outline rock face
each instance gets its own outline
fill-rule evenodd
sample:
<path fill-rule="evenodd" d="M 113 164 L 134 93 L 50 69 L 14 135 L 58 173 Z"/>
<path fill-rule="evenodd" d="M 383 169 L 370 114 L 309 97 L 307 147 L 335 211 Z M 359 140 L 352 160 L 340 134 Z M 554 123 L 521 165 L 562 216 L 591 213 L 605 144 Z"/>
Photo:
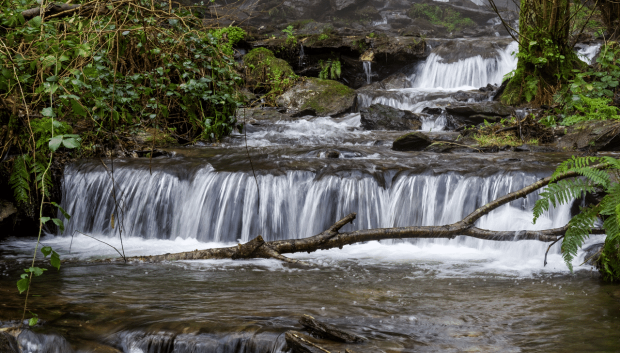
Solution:
<path fill-rule="evenodd" d="M 446 106 L 446 111 L 450 116 L 448 120 L 449 122 L 449 127 L 455 129 L 460 129 L 466 126 L 477 125 L 485 122 L 485 120 L 490 123 L 497 121 L 512 114 L 513 110 L 514 109 L 499 102 L 483 102 L 481 103 L 477 103 L 459 104 Z"/>
<path fill-rule="evenodd" d="M 404 135 L 396 139 L 393 143 L 392 149 L 398 151 L 420 151 L 431 145 L 433 142 L 429 137 L 424 134 L 420 132 L 413 132 Z"/>
<path fill-rule="evenodd" d="M 400 131 L 409 130 L 420 130 L 422 125 L 420 117 L 412 112 L 400 110 L 395 108 L 379 104 L 375 104 L 360 111 L 361 115 L 361 121 L 362 127 L 366 130 L 396 130 Z"/>
<path fill-rule="evenodd" d="M 512 112 L 513 108 L 505 105 L 498 102 L 484 102 L 478 103 L 462 104 L 447 106 L 446 111 L 450 114 L 458 116 L 464 116 L 466 117 L 478 115 L 489 116 L 503 116 L 501 117 L 509 116 Z"/>
<path fill-rule="evenodd" d="M 353 110 L 356 98 L 356 91 L 336 81 L 319 79 L 320 78 L 306 78 L 288 90 L 277 99 L 278 106 L 287 108 L 288 112 L 298 115 L 337 116 L 347 113 Z"/>
<path fill-rule="evenodd" d="M 270 87 L 268 82 L 276 78 L 282 79 L 294 77 L 294 73 L 290 65 L 285 60 L 277 58 L 274 55 L 271 51 L 265 48 L 255 48 L 243 57 L 244 63 L 246 67 L 246 83 L 256 91 L 268 91 Z"/>
<path fill-rule="evenodd" d="M 557 147 L 562 150 L 581 150 L 604 151 L 620 151 L 620 121 L 614 120 L 607 120 L 603 121 L 589 121 L 576 124 L 565 129 L 565 135 L 559 138 L 557 143 Z"/>
<path fill-rule="evenodd" d="M 0 222 L 17 212 L 17 210 L 12 203 L 9 202 L 4 200 L 0 200 Z"/>

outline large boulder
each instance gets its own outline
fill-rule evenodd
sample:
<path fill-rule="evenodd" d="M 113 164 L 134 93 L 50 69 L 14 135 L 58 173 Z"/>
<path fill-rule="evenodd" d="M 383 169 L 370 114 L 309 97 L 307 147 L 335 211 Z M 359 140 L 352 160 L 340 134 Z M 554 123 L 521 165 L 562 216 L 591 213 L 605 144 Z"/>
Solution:
<path fill-rule="evenodd" d="M 505 117 L 511 115 L 513 108 L 509 106 L 503 104 L 499 102 L 482 102 L 480 103 L 457 104 L 446 106 L 446 110 L 449 114 L 457 116 L 462 116 L 466 117 L 478 115 L 489 116 L 500 116 Z"/>
<path fill-rule="evenodd" d="M 429 137 L 424 134 L 420 132 L 413 132 L 401 136 L 394 141 L 393 144 L 392 149 L 398 151 L 420 151 L 431 145 L 433 142 Z"/>
<path fill-rule="evenodd" d="M 336 81 L 309 77 L 296 84 L 279 97 L 276 102 L 281 107 L 285 107 L 291 113 L 298 115 L 335 116 L 340 116 L 353 110 L 355 103 L 356 91 Z"/>
<path fill-rule="evenodd" d="M 246 68 L 246 82 L 253 90 L 262 91 L 268 91 L 272 88 L 270 82 L 276 79 L 283 79 L 296 77 L 294 71 L 285 60 L 277 58 L 271 50 L 264 48 L 257 48 L 252 50 L 247 54 L 243 58 Z"/>
<path fill-rule="evenodd" d="M 396 130 L 400 131 L 409 130 L 420 130 L 422 125 L 420 117 L 412 112 L 401 110 L 380 104 L 374 104 L 360 111 L 362 127 L 366 130 Z"/>
<path fill-rule="evenodd" d="M 558 129 L 557 133 L 565 135 L 559 138 L 557 142 L 557 147 L 562 150 L 580 150 L 603 151 L 620 151 L 620 121 L 616 120 L 599 120 L 579 123 L 569 127 Z"/>

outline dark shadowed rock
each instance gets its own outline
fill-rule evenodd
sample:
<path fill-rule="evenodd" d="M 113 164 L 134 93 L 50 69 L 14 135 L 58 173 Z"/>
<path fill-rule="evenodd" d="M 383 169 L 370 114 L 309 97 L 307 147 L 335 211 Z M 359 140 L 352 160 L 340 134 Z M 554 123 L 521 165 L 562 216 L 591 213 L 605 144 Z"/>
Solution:
<path fill-rule="evenodd" d="M 418 130 L 421 128 L 422 124 L 420 117 L 412 112 L 400 110 L 395 108 L 379 104 L 374 104 L 369 107 L 361 110 L 361 121 L 362 127 L 366 130 L 396 130 L 400 131 L 409 130 Z"/>
<path fill-rule="evenodd" d="M 356 4 L 356 3 L 361 2 L 363 1 L 357 0 L 330 0 L 330 2 L 332 7 L 335 11 L 339 11 L 349 7 Z"/>
<path fill-rule="evenodd" d="M 424 149 L 428 146 L 432 144 L 433 142 L 429 137 L 424 134 L 420 132 L 412 132 L 399 137 L 395 140 L 393 144 L 392 149 L 398 151 L 420 151 Z"/>
<path fill-rule="evenodd" d="M 584 253 L 584 257 L 582 258 L 587 262 L 584 262 L 588 265 L 593 266 L 597 266 L 598 260 L 603 247 L 604 247 L 604 243 L 598 243 L 589 246 L 583 249 Z"/>
<path fill-rule="evenodd" d="M 503 104 L 499 102 L 482 102 L 478 103 L 460 104 L 451 105 L 446 107 L 446 111 L 450 114 L 456 116 L 463 116 L 467 117 L 476 115 L 489 116 L 499 116 L 503 117 L 511 115 L 513 108 L 509 106 Z"/>
<path fill-rule="evenodd" d="M 426 107 L 422 110 L 422 114 L 423 113 L 431 115 L 439 115 L 443 113 L 443 111 L 441 108 L 437 107 Z"/>
<path fill-rule="evenodd" d="M 3 353 L 16 353 L 20 352 L 18 348 L 17 342 L 15 338 L 10 334 L 6 332 L 0 332 L 0 352 Z"/>

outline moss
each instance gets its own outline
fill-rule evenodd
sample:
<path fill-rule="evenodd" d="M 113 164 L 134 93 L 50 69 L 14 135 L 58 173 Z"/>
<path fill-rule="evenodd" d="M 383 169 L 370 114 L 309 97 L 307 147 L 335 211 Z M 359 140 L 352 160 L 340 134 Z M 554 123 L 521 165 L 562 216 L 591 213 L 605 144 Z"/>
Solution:
<path fill-rule="evenodd" d="M 318 90 L 320 93 L 312 97 L 300 108 L 303 110 L 308 109 L 312 109 L 318 114 L 323 114 L 328 112 L 328 108 L 325 106 L 325 102 L 330 102 L 336 97 L 355 95 L 355 90 L 336 81 L 316 78 L 307 78 L 313 81 L 320 89 Z"/>
<path fill-rule="evenodd" d="M 408 12 L 409 17 L 416 19 L 427 19 L 431 24 L 444 27 L 449 31 L 459 31 L 465 28 L 475 27 L 476 23 L 471 19 L 466 17 L 462 17 L 461 13 L 449 7 L 442 7 L 438 5 L 430 4 L 417 3 L 412 6 Z"/>
<path fill-rule="evenodd" d="M 293 28 L 297 30 L 301 29 L 310 23 L 315 22 L 315 20 L 313 19 L 306 19 L 304 20 L 300 20 L 292 22 L 289 24 L 294 27 Z"/>
<path fill-rule="evenodd" d="M 248 69 L 246 73 L 248 85 L 254 89 L 261 89 L 270 90 L 275 81 L 280 81 L 284 79 L 297 77 L 289 64 L 284 60 L 276 58 L 271 50 L 264 48 L 257 48 L 254 49 L 244 56 L 244 62 Z"/>

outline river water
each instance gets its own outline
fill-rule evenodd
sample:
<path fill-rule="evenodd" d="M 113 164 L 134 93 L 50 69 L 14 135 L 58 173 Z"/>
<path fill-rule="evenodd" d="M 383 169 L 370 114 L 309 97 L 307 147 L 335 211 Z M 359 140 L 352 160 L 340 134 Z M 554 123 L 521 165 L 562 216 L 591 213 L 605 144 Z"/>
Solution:
<path fill-rule="evenodd" d="M 29 308 L 46 323 L 19 338 L 33 352 L 61 346 L 57 351 L 188 352 L 284 352 L 284 331 L 301 328 L 297 321 L 305 313 L 368 337 L 367 343 L 347 346 L 318 340 L 331 351 L 380 352 L 616 352 L 620 350 L 620 286 L 602 284 L 596 271 L 583 264 L 583 253 L 574 260 L 575 274 L 571 274 L 562 260 L 558 244 L 551 248 L 547 266 L 542 266 L 547 244 L 535 241 L 495 242 L 459 237 L 455 239 L 372 242 L 312 253 L 290 255 L 314 265 L 308 270 L 271 260 L 221 261 L 193 261 L 158 264 L 70 264 L 35 279 Z M 441 154 L 391 151 L 391 142 L 403 132 L 362 130 L 359 113 L 338 118 L 316 117 L 281 119 L 253 117 L 244 134 L 232 135 L 220 146 L 170 149 L 172 156 L 149 160 L 81 161 L 66 168 L 62 205 L 72 216 L 63 235 L 46 235 L 41 242 L 54 248 L 63 258 L 98 259 L 117 256 L 116 250 L 83 234 L 102 240 L 131 256 L 177 252 L 242 243 L 261 233 L 266 240 L 307 237 L 318 233 L 346 214 L 356 211 L 357 219 L 343 230 L 416 225 L 440 225 L 457 221 L 481 205 L 550 174 L 557 164 L 571 155 L 562 153 Z M 434 53 L 411 74 L 409 88 L 358 96 L 362 106 L 379 103 L 416 111 L 453 102 L 452 93 L 498 82 L 516 63 L 511 56 L 514 43 L 487 57 L 472 57 L 445 64 Z M 563 226 L 570 219 L 571 205 L 558 206 L 532 225 L 532 209 L 537 193 L 504 206 L 478 221 L 477 227 L 496 230 L 544 229 Z M 23 300 L 14 287 L 20 271 L 0 266 L 0 326 L 9 326 L 20 318 Z M 33 239 L 23 238 L 0 242 L 1 257 L 25 263 L 33 248 Z M 422 129 L 437 137 L 452 136 L 441 117 L 424 122 Z M 116 201 L 122 211 L 111 223 Z M 589 239 L 587 245 L 603 241 L 601 235 Z M 108 171 L 114 168 L 114 183 Z M 588 56 L 592 49 L 580 49 Z"/>

